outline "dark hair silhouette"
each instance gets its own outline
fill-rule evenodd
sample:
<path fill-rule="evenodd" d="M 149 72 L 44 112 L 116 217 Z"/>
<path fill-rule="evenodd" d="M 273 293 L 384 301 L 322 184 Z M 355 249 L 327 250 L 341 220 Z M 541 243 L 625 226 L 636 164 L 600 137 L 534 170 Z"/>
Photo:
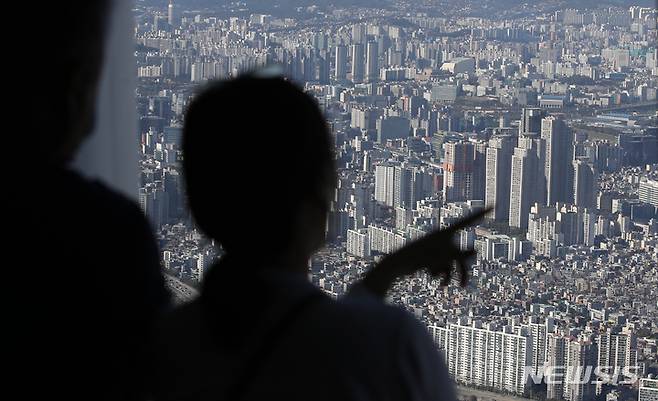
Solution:
<path fill-rule="evenodd" d="M 187 112 L 184 130 L 184 166 L 190 207 L 198 225 L 207 235 L 217 240 L 228 253 L 252 252 L 256 247 L 260 252 L 277 251 L 293 242 L 296 211 L 303 202 L 313 202 L 326 212 L 335 175 L 330 143 L 330 133 L 316 102 L 296 86 L 281 78 L 260 78 L 250 75 L 224 82 L 212 83 L 192 101 Z"/>
<path fill-rule="evenodd" d="M 35 156 L 42 161 L 61 164 L 70 160 L 80 144 L 91 131 L 94 124 L 94 112 L 98 79 L 102 68 L 105 33 L 110 8 L 108 0 L 96 0 L 81 2 L 45 2 L 34 9 L 24 11 L 35 28 L 31 33 L 38 38 L 39 47 L 33 50 L 24 41 L 19 44 L 26 47 L 17 50 L 26 57 L 21 65 L 21 74 L 28 78 L 20 83 L 27 86 L 17 96 L 26 98 L 21 103 L 22 129 L 31 134 L 20 139 L 26 141 Z"/>

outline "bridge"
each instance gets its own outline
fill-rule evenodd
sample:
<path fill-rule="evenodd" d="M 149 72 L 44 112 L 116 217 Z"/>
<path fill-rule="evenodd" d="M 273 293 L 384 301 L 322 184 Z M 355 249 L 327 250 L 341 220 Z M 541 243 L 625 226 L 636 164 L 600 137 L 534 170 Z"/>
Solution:
<path fill-rule="evenodd" d="M 611 112 L 632 111 L 638 111 L 643 110 L 652 111 L 652 109 L 655 113 L 658 108 L 658 101 L 653 101 L 641 102 L 637 103 L 627 104 L 601 109 L 596 110 L 596 113 L 599 114 Z"/>
<path fill-rule="evenodd" d="M 170 290 L 175 304 L 185 303 L 194 299 L 198 296 L 199 291 L 196 289 L 186 284 L 176 277 L 166 274 L 164 275 L 166 287 Z"/>

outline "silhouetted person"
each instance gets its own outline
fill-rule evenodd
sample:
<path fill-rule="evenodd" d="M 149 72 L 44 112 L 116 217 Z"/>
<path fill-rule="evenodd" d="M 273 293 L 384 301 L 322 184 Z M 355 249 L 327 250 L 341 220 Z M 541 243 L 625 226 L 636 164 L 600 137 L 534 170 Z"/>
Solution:
<path fill-rule="evenodd" d="M 207 86 L 190 104 L 185 120 L 183 146 L 185 173 L 189 205 L 200 229 L 224 247 L 225 255 L 206 275 L 200 298 L 168 315 L 159 328 L 156 400 L 228 400 L 255 399 L 320 400 L 453 400 L 454 394 L 446 370 L 425 328 L 402 309 L 384 304 L 380 299 L 395 278 L 431 266 L 435 275 L 447 275 L 454 260 L 461 261 L 470 254 L 450 245 L 452 231 L 441 231 L 389 257 L 365 279 L 351 295 L 339 301 L 332 300 L 308 281 L 308 262 L 311 255 L 324 244 L 326 216 L 336 180 L 331 135 L 315 100 L 283 79 L 247 76 Z"/>
<path fill-rule="evenodd" d="M 137 205 L 99 182 L 86 179 L 68 167 L 78 148 L 93 127 L 97 88 L 103 57 L 104 33 L 110 2 L 97 0 L 86 2 L 51 2 L 37 4 L 14 15 L 25 17 L 26 29 L 34 38 L 25 36 L 12 54 L 24 79 L 7 116 L 15 120 L 20 128 L 6 134 L 16 139 L 20 146 L 5 148 L 7 155 L 21 158 L 9 171 L 9 204 L 2 226 L 11 234 L 8 260 L 3 261 L 5 286 L 19 293 L 8 306 L 13 309 L 12 320 L 4 326 L 17 337 L 8 342 L 15 353 L 6 365 L 12 377 L 7 383 L 20 389 L 20 399 L 83 400 L 120 400 L 145 399 L 146 365 L 145 351 L 154 320 L 170 301 L 160 272 L 158 251 L 149 226 Z"/>

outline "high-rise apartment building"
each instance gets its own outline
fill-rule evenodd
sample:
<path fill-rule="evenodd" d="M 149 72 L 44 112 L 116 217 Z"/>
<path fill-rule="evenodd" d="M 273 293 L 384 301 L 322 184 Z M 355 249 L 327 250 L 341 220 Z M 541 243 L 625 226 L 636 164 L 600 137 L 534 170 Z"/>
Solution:
<path fill-rule="evenodd" d="M 543 171 L 544 154 L 543 149 L 543 140 L 539 139 L 538 134 L 527 133 L 519 137 L 519 142 L 513 153 L 512 158 L 509 217 L 509 225 L 513 227 L 525 229 L 528 223 L 528 215 L 531 205 L 535 203 L 543 203 L 545 198 L 545 183 Z"/>
<path fill-rule="evenodd" d="M 519 127 L 519 134 L 534 133 L 539 134 L 541 131 L 541 124 L 542 120 L 546 115 L 546 111 L 539 108 L 524 108 L 522 111 L 522 116 Z"/>
<path fill-rule="evenodd" d="M 547 392 L 546 397 L 553 400 L 562 399 L 565 387 L 563 378 L 566 372 L 566 368 L 568 355 L 569 339 L 561 334 L 555 333 L 549 333 L 547 337 L 547 368 L 544 372 L 545 380 L 547 384 Z"/>
<path fill-rule="evenodd" d="M 640 381 L 638 395 L 638 401 L 658 401 L 658 379 L 652 378 L 641 378 Z"/>
<path fill-rule="evenodd" d="M 470 325 L 464 324 L 450 324 L 447 329 L 447 335 L 435 334 L 435 338 L 447 342 L 443 344 L 438 344 L 440 350 L 444 348 L 449 372 L 456 382 L 467 385 L 480 386 L 521 395 L 527 392 L 529 378 L 526 374 L 525 367 L 531 366 L 532 356 L 532 342 L 531 335 L 525 327 L 515 327 L 509 326 L 499 327 L 494 324 L 483 325 L 479 322 L 474 322 Z"/>
<path fill-rule="evenodd" d="M 365 67 L 366 73 L 366 81 L 369 82 L 377 81 L 379 78 L 378 48 L 377 42 L 371 41 L 367 43 L 366 52 L 366 63 Z"/>
<path fill-rule="evenodd" d="M 447 202 L 464 201 L 473 199 L 473 176 L 474 154 L 474 146 L 471 142 L 460 141 L 458 142 L 449 142 L 444 144 L 444 180 L 443 184 L 444 200 Z"/>
<path fill-rule="evenodd" d="M 370 257 L 370 243 L 368 231 L 367 229 L 350 230 L 351 229 L 347 231 L 347 244 L 346 249 L 347 253 L 363 258 Z"/>
<path fill-rule="evenodd" d="M 352 45 L 351 50 L 351 74 L 352 82 L 357 83 L 361 83 L 364 79 L 365 72 L 364 55 L 364 47 L 362 43 L 357 43 Z"/>
<path fill-rule="evenodd" d="M 629 372 L 637 372 L 638 359 L 637 340 L 635 335 L 630 332 L 613 334 L 610 330 L 606 333 L 598 336 L 598 364 L 599 368 L 603 373 L 612 374 L 616 371 L 620 374 L 623 374 L 625 370 Z"/>
<path fill-rule="evenodd" d="M 494 209 L 490 213 L 489 217 L 497 221 L 507 221 L 509 217 L 511 174 L 511 167 L 513 150 L 515 146 L 515 137 L 508 135 L 492 137 L 489 141 L 489 146 L 486 150 L 485 173 L 485 205 Z"/>
<path fill-rule="evenodd" d="M 595 367 L 596 359 L 596 345 L 590 341 L 582 339 L 569 342 L 563 398 L 568 401 L 585 401 L 592 400 L 595 396 L 595 390 L 594 379 L 588 367 Z"/>
<path fill-rule="evenodd" d="M 639 182 L 638 196 L 640 201 L 651 204 L 655 207 L 658 207 L 658 181 L 654 180 L 645 180 Z"/>
<path fill-rule="evenodd" d="M 586 158 L 578 158 L 572 162 L 573 180 L 573 204 L 579 207 L 594 209 L 596 205 L 597 183 L 597 173 L 593 164 Z"/>
<path fill-rule="evenodd" d="M 347 75 L 347 47 L 344 45 L 337 45 L 335 49 L 335 57 L 334 64 L 335 62 L 334 76 L 335 81 L 342 81 L 346 79 Z"/>
<path fill-rule="evenodd" d="M 545 154 L 544 173 L 546 185 L 546 196 L 548 205 L 553 205 L 558 202 L 567 203 L 571 202 L 572 190 L 571 178 L 572 172 L 570 166 L 573 155 L 572 134 L 563 119 L 554 116 L 550 116 L 541 119 L 541 138 L 545 143 Z"/>
<path fill-rule="evenodd" d="M 174 3 L 173 0 L 170 0 L 168 6 L 168 24 L 172 27 L 176 27 L 180 26 L 180 16 L 178 8 Z"/>

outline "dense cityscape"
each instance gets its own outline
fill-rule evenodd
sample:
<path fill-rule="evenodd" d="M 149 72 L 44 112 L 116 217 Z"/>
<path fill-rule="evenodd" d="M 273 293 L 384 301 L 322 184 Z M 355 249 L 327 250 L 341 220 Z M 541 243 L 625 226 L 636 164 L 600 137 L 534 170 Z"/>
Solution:
<path fill-rule="evenodd" d="M 456 384 L 490 396 L 577 401 L 658 400 L 658 75 L 658 9 L 637 2 L 597 2 L 580 9 L 561 0 L 532 4 L 501 1 L 401 1 L 339 6 L 314 5 L 253 7 L 244 2 L 139 2 L 135 12 L 140 156 L 140 204 L 156 231 L 169 287 L 180 302 L 193 298 L 204 273 L 222 252 L 196 229 L 186 206 L 180 165 L 183 116 L 191 98 L 202 83 L 251 71 L 284 75 L 316 98 L 331 128 L 339 177 L 327 221 L 327 246 L 310 261 L 311 280 L 333 297 L 340 297 L 373 263 L 407 243 L 485 207 L 492 208 L 481 225 L 461 231 L 455 241 L 477 251 L 468 287 L 444 286 L 424 273 L 397 282 L 387 299 L 407 309 L 427 326 Z M 244 145 L 235 164 L 258 162 L 245 156 L 257 142 L 249 138 L 249 121 L 244 121 Z M 240 210 L 240 194 L 225 188 L 236 201 L 236 213 L 263 213 L 257 210 Z M 244 177 L 252 180 L 275 179 L 265 165 L 261 177 Z"/>

